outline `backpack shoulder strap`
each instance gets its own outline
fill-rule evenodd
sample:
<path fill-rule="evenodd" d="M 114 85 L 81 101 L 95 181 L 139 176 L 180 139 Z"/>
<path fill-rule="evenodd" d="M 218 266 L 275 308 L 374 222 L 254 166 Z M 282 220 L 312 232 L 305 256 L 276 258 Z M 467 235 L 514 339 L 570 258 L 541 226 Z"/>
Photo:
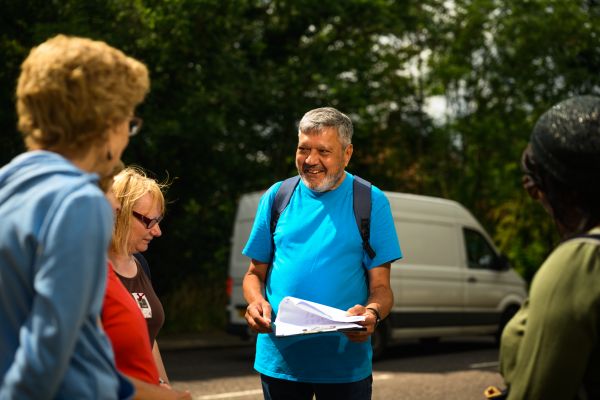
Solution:
<path fill-rule="evenodd" d="M 270 227 L 271 235 L 273 236 L 277 223 L 281 214 L 285 209 L 289 203 L 292 195 L 294 191 L 300 180 L 300 176 L 295 176 L 284 180 L 278 189 L 271 207 L 271 212 Z"/>
<path fill-rule="evenodd" d="M 275 251 L 274 233 L 280 216 L 289 203 L 293 193 L 300 180 L 300 176 L 298 175 L 293 177 L 288 178 L 282 182 L 276 193 L 275 197 L 271 206 L 271 210 L 270 227 L 272 247 L 273 252 Z M 273 259 L 273 253 L 272 253 L 269 265 L 269 270 Z M 269 271 L 267 271 L 265 282 L 269 279 Z M 265 290 L 265 297 L 268 300 L 267 294 Z"/>
<path fill-rule="evenodd" d="M 367 254 L 372 259 L 377 255 L 369 243 L 370 234 L 371 200 L 371 183 L 358 176 L 354 175 L 353 188 L 353 202 L 355 219 L 363 242 L 363 247 Z"/>
<path fill-rule="evenodd" d="M 600 234 L 596 234 L 582 233 L 584 234 L 579 234 L 562 241 L 565 242 L 576 239 L 592 239 L 599 240 L 600 242 Z"/>
<path fill-rule="evenodd" d="M 133 255 L 140 264 L 143 270 L 147 277 L 151 280 L 151 274 L 149 266 L 147 261 L 144 256 L 140 253 L 134 253 Z"/>
<path fill-rule="evenodd" d="M 584 238 L 589 238 L 593 239 L 600 240 L 600 234 L 585 234 L 578 236 Z"/>

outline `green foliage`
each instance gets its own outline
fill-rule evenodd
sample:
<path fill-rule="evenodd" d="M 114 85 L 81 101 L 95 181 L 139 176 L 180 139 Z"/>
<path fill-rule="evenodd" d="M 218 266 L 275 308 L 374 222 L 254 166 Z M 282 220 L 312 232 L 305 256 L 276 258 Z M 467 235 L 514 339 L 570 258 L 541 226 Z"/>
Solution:
<path fill-rule="evenodd" d="M 137 113 L 146 121 L 142 133 L 132 140 L 124 159 L 148 169 L 160 180 L 170 179 L 167 216 L 162 225 L 164 236 L 153 243 L 148 254 L 159 293 L 164 299 L 170 330 L 206 329 L 208 324 L 223 324 L 224 291 L 231 231 L 237 201 L 243 192 L 262 189 L 293 173 L 297 123 L 306 110 L 329 104 L 348 113 L 355 123 L 354 154 L 349 170 L 371 180 L 380 188 L 449 197 L 467 205 L 483 222 L 519 271 L 529 279 L 557 240 L 549 217 L 525 196 L 520 186 L 519 158 L 536 118 L 549 106 L 571 94 L 599 92 L 600 49 L 598 45 L 599 9 L 595 1 L 389 0 L 167 0 L 0 0 L 0 52 L 3 56 L 0 72 L 0 125 L 4 134 L 0 151 L 0 162 L 6 163 L 23 149 L 16 127 L 14 91 L 19 65 L 31 47 L 59 32 L 101 39 L 144 61 L 151 71 L 152 91 Z M 431 96 L 443 96 L 450 110 L 444 119 L 434 118 L 425 109 Z"/>
<path fill-rule="evenodd" d="M 524 200 L 520 185 L 519 156 L 525 145 L 537 117 L 550 106 L 567 97 L 577 94 L 598 94 L 600 89 L 597 71 L 600 59 L 600 48 L 597 44 L 599 8 L 595 1 L 518 1 L 465 0 L 455 2 L 455 14 L 447 16 L 447 23 L 439 25 L 438 40 L 433 46 L 432 69 L 437 72 L 433 77 L 455 104 L 457 116 L 450 127 L 460 139 L 458 172 L 453 196 L 468 205 L 478 216 L 482 217 L 500 245 L 526 277 L 530 278 L 557 239 L 550 219 L 538 206 Z"/>

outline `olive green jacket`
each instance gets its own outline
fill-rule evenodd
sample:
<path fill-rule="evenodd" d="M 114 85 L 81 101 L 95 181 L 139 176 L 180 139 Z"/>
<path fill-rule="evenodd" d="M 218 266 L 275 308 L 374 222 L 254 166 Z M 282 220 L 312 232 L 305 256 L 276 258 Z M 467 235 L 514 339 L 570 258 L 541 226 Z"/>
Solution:
<path fill-rule="evenodd" d="M 587 238 L 576 238 L 565 242 L 558 246 L 539 269 L 532 282 L 529 299 L 507 325 L 502 336 L 500 354 L 500 370 L 509 388 L 508 400 L 521 399 L 567 400 L 572 399 L 600 399 L 600 240 Z M 589 233 L 600 234 L 600 228 Z"/>

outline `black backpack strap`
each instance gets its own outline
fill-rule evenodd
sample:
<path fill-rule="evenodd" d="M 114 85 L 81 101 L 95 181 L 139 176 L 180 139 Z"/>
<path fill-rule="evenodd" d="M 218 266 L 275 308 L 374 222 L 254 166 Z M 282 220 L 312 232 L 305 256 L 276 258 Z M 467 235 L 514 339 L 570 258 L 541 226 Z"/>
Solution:
<path fill-rule="evenodd" d="M 600 240 L 600 234 L 585 234 L 578 236 L 584 238 L 589 238 L 593 239 Z"/>
<path fill-rule="evenodd" d="M 278 190 L 276 194 L 273 202 L 271 208 L 271 213 L 270 226 L 271 236 L 273 236 L 278 221 L 281 214 L 285 209 L 289 203 L 292 195 L 294 191 L 300 180 L 300 176 L 295 176 L 287 179 L 283 181 Z"/>
<path fill-rule="evenodd" d="M 300 180 L 300 175 L 291 177 L 283 181 L 277 191 L 271 207 L 270 230 L 271 234 L 272 250 L 271 260 L 268 267 L 270 269 L 274 254 L 275 249 L 274 234 L 280 215 L 285 209 L 289 203 L 294 191 Z M 266 288 L 267 281 L 269 274 L 268 269 L 264 283 Z M 265 288 L 265 297 L 268 301 L 267 293 Z"/>
<path fill-rule="evenodd" d="M 147 277 L 151 280 L 151 274 L 148 262 L 147 261 L 144 256 L 140 253 L 134 253 L 133 255 L 137 261 L 138 261 Z"/>
<path fill-rule="evenodd" d="M 371 183 L 355 175 L 353 185 L 353 203 L 355 219 L 363 242 L 363 247 L 367 254 L 372 259 L 377 255 L 369 243 L 370 235 L 371 199 Z"/>
<path fill-rule="evenodd" d="M 582 234 L 579 234 L 569 238 L 564 241 L 574 240 L 573 239 L 587 238 L 591 239 L 600 240 L 600 234 L 591 234 L 586 233 Z"/>

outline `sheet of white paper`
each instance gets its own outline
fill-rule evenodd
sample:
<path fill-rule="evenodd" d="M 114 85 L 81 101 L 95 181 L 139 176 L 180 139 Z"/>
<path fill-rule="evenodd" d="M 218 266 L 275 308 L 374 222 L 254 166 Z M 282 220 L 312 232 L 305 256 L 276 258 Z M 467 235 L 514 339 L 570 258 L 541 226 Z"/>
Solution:
<path fill-rule="evenodd" d="M 330 332 L 348 329 L 361 329 L 364 327 L 354 322 L 365 321 L 365 316 L 347 316 L 345 311 L 310 301 L 288 296 L 283 299 L 280 304 L 277 317 L 275 321 L 275 330 L 276 336 L 284 336 L 325 332 Z"/>

